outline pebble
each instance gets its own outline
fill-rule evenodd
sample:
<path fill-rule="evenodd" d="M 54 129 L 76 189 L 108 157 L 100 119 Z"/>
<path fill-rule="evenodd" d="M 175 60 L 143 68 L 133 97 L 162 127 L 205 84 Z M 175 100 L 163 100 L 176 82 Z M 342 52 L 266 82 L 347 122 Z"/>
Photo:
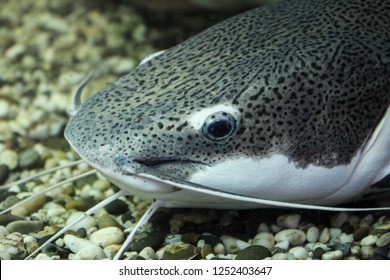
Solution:
<path fill-rule="evenodd" d="M 298 214 L 289 214 L 287 215 L 283 215 L 278 217 L 276 221 L 278 226 L 282 228 L 293 229 L 297 228 L 301 219 L 301 216 Z"/>
<path fill-rule="evenodd" d="M 266 223 L 263 222 L 262 224 L 261 222 L 257 229 L 257 232 L 269 232 L 271 231 L 269 227 Z"/>
<path fill-rule="evenodd" d="M 349 215 L 347 212 L 338 212 L 336 215 L 332 216 L 330 220 L 330 224 L 332 228 L 340 228 L 344 223 L 348 221 Z"/>
<path fill-rule="evenodd" d="M 319 237 L 319 229 L 316 227 L 311 227 L 307 230 L 306 237 L 308 242 L 311 243 L 316 243 L 318 241 Z"/>
<path fill-rule="evenodd" d="M 362 259 L 370 259 L 373 255 L 374 257 L 375 251 L 374 247 L 370 246 L 362 246 L 360 249 L 360 254 Z"/>
<path fill-rule="evenodd" d="M 183 233 L 181 237 L 181 241 L 184 243 L 196 244 L 199 240 L 200 239 L 200 235 L 196 233 Z"/>
<path fill-rule="evenodd" d="M 26 168 L 36 168 L 42 165 L 42 163 L 43 163 L 39 154 L 36 150 L 32 149 L 29 149 L 25 150 L 19 154 L 19 162 L 18 166 L 23 169 Z"/>
<path fill-rule="evenodd" d="M 9 234 L 4 238 L 0 240 L 0 251 L 9 255 L 11 259 L 23 259 L 26 255 L 26 248 L 25 250 L 23 239 L 23 235 L 19 233 L 15 232 Z"/>
<path fill-rule="evenodd" d="M 213 248 L 214 253 L 218 255 L 221 254 L 226 254 L 225 246 L 221 243 L 217 243 L 219 244 L 216 244 Z"/>
<path fill-rule="evenodd" d="M 197 253 L 196 248 L 194 245 L 185 243 L 180 243 L 178 244 L 171 244 L 166 246 L 162 257 L 165 260 L 188 260 L 193 258 Z"/>
<path fill-rule="evenodd" d="M 334 250 L 336 251 L 331 251 L 323 253 L 321 259 L 324 260 L 339 260 L 343 259 L 343 252 L 339 250 Z"/>
<path fill-rule="evenodd" d="M 225 247 L 227 253 L 231 253 L 233 254 L 239 252 L 239 251 L 244 249 L 250 245 L 250 244 L 235 237 L 227 235 L 224 235 L 220 237 L 220 238 L 222 242 Z"/>
<path fill-rule="evenodd" d="M 325 252 L 323 248 L 319 247 L 318 247 L 314 249 L 313 254 L 313 259 L 322 259 L 322 257 Z"/>
<path fill-rule="evenodd" d="M 11 222 L 20 220 L 24 220 L 24 218 L 19 216 L 13 215 L 9 213 L 4 213 L 6 214 L 0 214 L 0 224 L 1 226 L 5 226 Z"/>
<path fill-rule="evenodd" d="M 367 236 L 362 239 L 361 238 L 360 245 L 363 246 L 370 246 L 376 244 L 376 242 L 378 238 L 378 237 L 373 235 L 369 235 Z"/>
<path fill-rule="evenodd" d="M 331 236 L 330 235 L 329 228 L 325 227 L 321 232 L 319 236 L 319 242 L 322 243 L 327 243 L 330 239 Z"/>
<path fill-rule="evenodd" d="M 83 228 L 88 229 L 92 227 L 95 227 L 97 224 L 96 220 L 92 217 L 90 216 L 88 216 L 76 224 L 71 228 L 72 230 L 76 231 L 80 228 Z M 75 220 L 84 214 L 85 213 L 81 212 L 77 211 L 79 212 L 74 212 L 74 213 L 70 215 L 66 222 L 66 225 L 68 225 Z"/>
<path fill-rule="evenodd" d="M 367 226 L 362 226 L 358 227 L 353 233 L 353 236 L 355 241 L 359 241 L 368 235 L 369 231 L 369 227 Z"/>
<path fill-rule="evenodd" d="M 285 251 L 289 248 L 289 242 L 286 240 L 282 241 L 281 241 L 275 244 L 274 246 L 275 248 L 279 248 L 280 250 Z"/>
<path fill-rule="evenodd" d="M 0 239 L 2 239 L 8 235 L 9 233 L 9 232 L 6 228 L 6 227 L 1 225 L 0 228 Z"/>
<path fill-rule="evenodd" d="M 0 164 L 2 164 L 7 165 L 10 170 L 11 170 L 15 169 L 18 165 L 18 155 L 15 151 L 6 149 L 7 150 L 3 150 L 0 154 Z"/>
<path fill-rule="evenodd" d="M 109 214 L 114 215 L 120 215 L 125 213 L 129 210 L 128 205 L 126 202 L 120 199 L 117 199 L 115 200 L 104 207 Z"/>
<path fill-rule="evenodd" d="M 273 255 L 272 254 L 272 259 L 275 260 L 287 260 L 287 257 L 285 253 L 277 253 Z"/>
<path fill-rule="evenodd" d="M 146 247 L 151 247 L 156 250 L 158 250 L 165 239 L 165 232 L 161 231 L 152 231 L 154 232 L 147 233 L 147 235 L 141 238 L 136 240 L 131 246 L 132 250 L 139 252 Z"/>
<path fill-rule="evenodd" d="M 275 244 L 275 242 L 273 234 L 266 232 L 261 232 L 257 234 L 252 241 L 252 245 L 260 245 L 265 247 L 271 251 L 273 248 Z"/>
<path fill-rule="evenodd" d="M 41 221 L 19 220 L 21 221 L 16 221 L 9 223 L 6 227 L 9 232 L 18 232 L 22 234 L 37 232 L 43 229 L 44 225 L 45 224 Z"/>
<path fill-rule="evenodd" d="M 293 254 L 294 258 L 298 260 L 306 260 L 308 258 L 309 254 L 307 250 L 303 247 L 294 247 L 289 250 L 289 253 Z"/>
<path fill-rule="evenodd" d="M 3 185 L 6 181 L 8 178 L 10 173 L 10 169 L 9 168 L 6 164 L 0 164 L 0 185 Z"/>
<path fill-rule="evenodd" d="M 266 247 L 258 245 L 252 245 L 237 253 L 235 260 L 262 260 L 266 258 L 271 256 L 271 252 Z"/>
<path fill-rule="evenodd" d="M 205 242 L 206 243 L 212 245 L 210 246 L 215 246 L 217 244 L 222 242 L 221 239 L 216 236 L 212 234 L 201 234 L 199 238 L 200 240 L 204 240 Z M 183 241 L 184 243 L 184 240 Z"/>
<path fill-rule="evenodd" d="M 153 248 L 149 247 L 145 247 L 138 255 L 142 257 L 146 260 L 153 260 L 157 259 L 156 253 L 155 252 Z"/>
<path fill-rule="evenodd" d="M 10 213 L 13 215 L 25 217 L 35 212 L 43 207 L 46 201 L 46 196 L 44 195 L 40 195 L 24 203 L 23 204 L 12 209 Z"/>
<path fill-rule="evenodd" d="M 200 251 L 202 258 L 206 259 L 206 258 L 209 254 L 213 253 L 213 250 L 211 245 L 209 244 L 205 244 L 200 250 Z"/>
<path fill-rule="evenodd" d="M 87 246 L 82 248 L 74 255 L 70 254 L 69 257 L 69 259 L 76 260 L 100 260 L 106 258 L 106 256 L 102 248 L 97 245 L 89 245 Z"/>
<path fill-rule="evenodd" d="M 92 233 L 90 237 L 90 241 L 102 247 L 105 247 L 114 244 L 119 244 L 123 241 L 124 237 L 124 235 L 123 231 L 116 227 L 106 227 L 108 228 L 103 228 L 96 231 Z"/>
<path fill-rule="evenodd" d="M 290 246 L 296 246 L 301 244 L 306 240 L 306 236 L 305 232 L 302 231 L 297 229 L 286 229 L 279 232 L 275 235 L 275 241 L 278 242 L 284 241 L 288 241 Z"/>
<path fill-rule="evenodd" d="M 111 217 L 112 216 L 106 213 L 103 213 L 103 214 L 99 216 L 97 224 L 100 229 L 110 227 L 114 227 L 121 228 L 122 230 L 122 226 L 116 221 Z"/>
<path fill-rule="evenodd" d="M 382 247 L 386 246 L 390 244 L 390 232 L 386 233 L 380 236 L 376 241 L 376 246 L 381 247 Z"/>

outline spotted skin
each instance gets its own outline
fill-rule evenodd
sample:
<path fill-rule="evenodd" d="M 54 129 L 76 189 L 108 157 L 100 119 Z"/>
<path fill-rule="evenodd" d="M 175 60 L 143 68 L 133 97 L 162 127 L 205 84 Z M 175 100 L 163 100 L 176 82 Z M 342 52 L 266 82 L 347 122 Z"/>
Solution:
<path fill-rule="evenodd" d="M 129 74 L 103 89 L 83 104 L 75 116 L 70 120 L 65 132 L 66 138 L 81 156 L 89 162 L 101 167 L 119 172 L 129 167 L 136 172 L 142 172 L 145 165 L 167 172 L 185 180 L 196 171 L 233 157 L 267 158 L 275 154 L 283 154 L 299 168 L 304 169 L 309 165 L 320 166 L 328 168 L 348 164 L 368 139 L 384 115 L 390 103 L 390 0 L 289 0 L 272 5 L 252 10 L 229 19 L 170 49 L 139 66 Z M 201 129 L 195 129 L 189 120 L 194 113 L 218 105 L 230 107 L 238 112 L 237 128 L 231 136 L 221 141 L 212 141 L 203 135 Z"/>

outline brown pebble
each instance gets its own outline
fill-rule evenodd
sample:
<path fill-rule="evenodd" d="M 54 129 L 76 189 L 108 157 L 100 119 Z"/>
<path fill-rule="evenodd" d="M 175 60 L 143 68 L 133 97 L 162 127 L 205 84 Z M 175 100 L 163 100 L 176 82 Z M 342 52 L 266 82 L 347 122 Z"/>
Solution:
<path fill-rule="evenodd" d="M 358 228 L 353 232 L 353 236 L 355 241 L 359 241 L 365 237 L 369 234 L 369 227 L 367 226 L 362 226 Z"/>
<path fill-rule="evenodd" d="M 43 207 L 46 202 L 46 196 L 44 195 L 40 195 L 35 198 L 34 198 L 19 206 L 18 206 L 11 210 L 11 214 L 19 216 L 25 217 L 35 212 Z"/>
<path fill-rule="evenodd" d="M 19 220 L 21 221 L 16 221 L 9 223 L 6 227 L 9 232 L 17 232 L 23 234 L 31 233 L 33 232 L 37 232 L 43 229 L 44 225 L 42 221 L 37 221 Z"/>

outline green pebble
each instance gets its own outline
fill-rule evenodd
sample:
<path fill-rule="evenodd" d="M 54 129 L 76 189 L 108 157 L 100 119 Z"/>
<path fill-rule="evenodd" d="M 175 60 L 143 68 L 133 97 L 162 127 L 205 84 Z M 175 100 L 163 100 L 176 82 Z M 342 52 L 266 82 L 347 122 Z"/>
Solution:
<path fill-rule="evenodd" d="M 197 253 L 196 248 L 194 245 L 186 243 L 182 243 L 178 244 L 172 244 L 167 246 L 163 254 L 163 259 L 166 260 L 187 260 L 193 258 Z"/>
<path fill-rule="evenodd" d="M 13 215 L 9 213 L 5 213 L 7 214 L 0 214 L 0 224 L 1 226 L 5 226 L 12 222 L 22 220 L 24 220 L 24 218 L 19 216 Z"/>
<path fill-rule="evenodd" d="M 43 229 L 44 225 L 45 224 L 41 221 L 32 221 L 22 220 L 20 221 L 16 221 L 9 223 L 6 227 L 9 232 L 18 232 L 22 234 L 25 234 L 33 232 L 37 232 Z"/>
<path fill-rule="evenodd" d="M 322 248 L 318 247 L 313 251 L 313 258 L 316 259 L 321 259 L 323 254 L 324 254 L 324 250 Z"/>
<path fill-rule="evenodd" d="M 123 230 L 123 226 L 122 226 L 116 221 L 108 214 L 105 213 L 101 215 L 98 220 L 98 225 L 99 229 L 110 227 L 117 227 Z"/>
<path fill-rule="evenodd" d="M 181 237 L 181 241 L 184 243 L 196 244 L 199 240 L 200 235 L 196 233 L 183 233 Z"/>
<path fill-rule="evenodd" d="M 237 253 L 235 260 L 261 260 L 271 256 L 271 252 L 265 247 L 260 245 L 252 245 L 254 246 L 250 246 L 241 251 Z"/>
<path fill-rule="evenodd" d="M 32 149 L 28 149 L 26 150 L 25 150 L 19 154 L 19 161 L 18 166 L 23 169 L 32 168 L 36 168 L 42 166 L 43 162 L 39 154 L 36 150 Z"/>
<path fill-rule="evenodd" d="M 210 244 L 204 244 L 204 245 L 201 249 L 201 254 L 202 258 L 204 258 L 205 259 L 207 255 L 211 254 L 213 251 L 213 250 Z"/>

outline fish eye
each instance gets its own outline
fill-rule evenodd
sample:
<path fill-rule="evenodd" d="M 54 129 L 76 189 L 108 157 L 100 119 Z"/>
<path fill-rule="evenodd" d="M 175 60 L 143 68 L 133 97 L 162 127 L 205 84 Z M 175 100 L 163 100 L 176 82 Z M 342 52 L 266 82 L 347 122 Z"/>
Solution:
<path fill-rule="evenodd" d="M 220 141 L 225 139 L 232 135 L 236 128 L 237 122 L 235 118 L 231 114 L 224 112 L 217 112 L 208 116 L 204 123 L 203 122 L 202 131 L 203 135 L 208 139 L 214 141 Z"/>

